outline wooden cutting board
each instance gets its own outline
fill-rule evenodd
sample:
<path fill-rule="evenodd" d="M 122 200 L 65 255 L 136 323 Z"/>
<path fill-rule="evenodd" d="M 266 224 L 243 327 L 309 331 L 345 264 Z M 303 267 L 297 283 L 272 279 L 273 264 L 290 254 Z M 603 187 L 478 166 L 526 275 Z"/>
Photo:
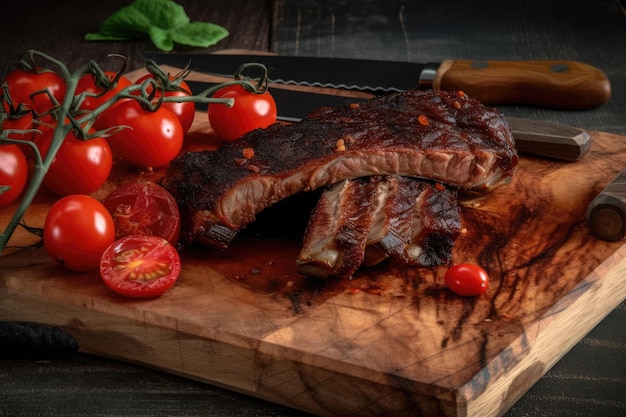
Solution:
<path fill-rule="evenodd" d="M 626 248 L 623 242 L 605 242 L 592 237 L 585 220 L 586 206 L 626 164 L 626 136 L 590 131 L 593 141 L 590 152 L 578 163 L 564 163 L 524 157 L 511 183 L 482 198 L 464 198 L 462 210 L 463 234 L 456 243 L 453 262 L 477 262 L 490 272 L 491 286 L 484 296 L 473 298 L 456 297 L 443 286 L 444 268 L 415 268 L 391 264 L 363 270 L 351 281 L 310 282 L 295 273 L 295 258 L 300 245 L 297 237 L 241 237 L 224 253 L 198 247 L 182 252 L 183 268 L 179 282 L 171 291 L 155 300 L 131 300 L 114 294 L 102 284 L 97 272 L 82 274 L 69 272 L 54 263 L 44 250 L 7 250 L 0 260 L 0 319 L 38 322 L 61 327 L 79 341 L 81 351 L 161 369 L 323 416 L 500 416 L 567 351 L 625 298 Z M 216 143 L 203 114 L 199 112 L 186 144 L 192 148 Z M 158 177 L 161 172 L 140 172 L 118 165 L 114 176 L 98 196 L 129 180 Z M 31 226 L 41 226 L 53 197 L 42 192 L 24 219 Z M 31 236 L 20 230 L 11 242 L 17 245 L 34 241 Z M 4 227 L 14 208 L 0 210 L 0 226 Z"/>

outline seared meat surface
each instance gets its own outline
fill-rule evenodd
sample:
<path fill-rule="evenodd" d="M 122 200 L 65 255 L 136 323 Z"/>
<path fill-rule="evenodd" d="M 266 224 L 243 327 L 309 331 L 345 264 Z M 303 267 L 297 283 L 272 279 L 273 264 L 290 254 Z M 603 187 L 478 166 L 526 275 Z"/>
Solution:
<path fill-rule="evenodd" d="M 434 266 L 444 264 L 450 260 L 454 243 L 460 232 L 460 216 L 455 191 L 429 181 L 399 176 L 376 176 L 345 180 L 335 184 L 323 193 L 311 216 L 305 233 L 301 252 L 297 260 L 299 273 L 318 278 L 336 277 L 350 278 L 361 265 L 372 266 L 389 257 L 397 258 L 410 265 L 421 266 Z"/>
<path fill-rule="evenodd" d="M 432 90 L 415 90 L 375 98 L 359 105 L 336 108 L 322 108 L 297 123 L 286 125 L 276 124 L 266 129 L 253 131 L 235 142 L 226 143 L 217 151 L 189 152 L 173 161 L 162 183 L 176 198 L 182 210 L 189 218 L 187 238 L 219 248 L 225 248 L 238 232 L 255 219 L 256 214 L 278 201 L 296 193 L 324 187 L 346 179 L 379 175 L 396 175 L 426 178 L 456 187 L 483 190 L 489 189 L 512 175 L 518 160 L 510 130 L 503 115 L 462 94 Z"/>

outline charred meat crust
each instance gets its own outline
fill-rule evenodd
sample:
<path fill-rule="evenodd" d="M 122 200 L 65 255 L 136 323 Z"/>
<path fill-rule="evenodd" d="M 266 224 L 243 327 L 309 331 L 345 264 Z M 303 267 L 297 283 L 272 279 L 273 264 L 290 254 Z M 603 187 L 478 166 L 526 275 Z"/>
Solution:
<path fill-rule="evenodd" d="M 501 114 L 462 94 L 431 90 L 414 90 L 375 98 L 357 106 L 320 109 L 298 123 L 287 125 L 276 124 L 266 129 L 253 131 L 237 141 L 224 144 L 219 151 L 188 152 L 173 161 L 162 183 L 175 197 L 181 207 L 191 218 L 189 238 L 212 245 L 210 235 L 213 228 L 231 229 L 235 233 L 254 220 L 256 214 L 278 201 L 296 193 L 326 186 L 345 179 L 385 174 L 420 177 L 467 189 L 489 189 L 511 176 L 518 162 L 513 139 L 507 123 Z M 246 157 L 246 149 L 253 150 L 253 157 Z"/>

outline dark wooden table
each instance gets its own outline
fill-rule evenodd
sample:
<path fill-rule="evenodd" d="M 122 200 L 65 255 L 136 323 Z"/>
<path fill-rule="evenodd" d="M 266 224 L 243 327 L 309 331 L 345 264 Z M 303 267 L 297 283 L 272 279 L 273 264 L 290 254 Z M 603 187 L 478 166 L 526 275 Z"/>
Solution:
<path fill-rule="evenodd" d="M 626 134 L 626 14 L 624 0 L 536 0 L 509 2 L 473 1 L 406 2 L 393 0 L 371 1 L 278 0 L 261 2 L 250 0 L 217 0 L 208 2 L 180 1 L 193 20 L 209 21 L 226 26 L 231 35 L 208 51 L 235 48 L 275 51 L 282 54 L 345 57 L 360 57 L 423 62 L 447 59 L 563 59 L 584 61 L 604 70 L 613 85 L 611 101 L 597 109 L 573 112 L 518 106 L 504 106 L 500 108 L 505 114 L 547 120 L 595 130 Z M 219 388 L 130 364 L 84 355 L 57 356 L 53 354 L 33 359 L 9 359 L 0 361 L 0 415 L 23 416 L 48 415 L 106 415 L 296 416 L 302 413 Z M 536 416 L 626 416 L 626 305 L 623 303 L 582 340 L 506 413 L 506 417 Z M 18 53 L 27 49 L 38 49 L 77 67 L 92 58 L 106 67 L 108 53 L 127 55 L 129 70 L 141 67 L 139 52 L 156 49 L 146 41 L 88 43 L 83 40 L 84 33 L 95 31 L 104 18 L 128 2 L 121 0 L 102 2 L 71 1 L 57 2 L 21 0 L 3 6 L 2 40 L 0 44 L 0 76 L 4 76 Z"/>

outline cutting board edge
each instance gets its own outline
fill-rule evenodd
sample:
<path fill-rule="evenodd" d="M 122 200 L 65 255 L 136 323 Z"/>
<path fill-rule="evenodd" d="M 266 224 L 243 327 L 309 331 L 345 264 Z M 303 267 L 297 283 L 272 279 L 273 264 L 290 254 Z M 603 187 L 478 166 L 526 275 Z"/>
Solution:
<path fill-rule="evenodd" d="M 81 346 L 81 352 L 145 366 L 242 393 L 290 407 L 321 415 L 343 415 L 339 414 L 323 414 L 327 407 L 314 403 L 309 397 L 307 406 L 292 401 L 267 389 L 261 390 L 262 386 L 255 378 L 259 377 L 254 365 L 261 355 L 266 361 L 280 360 L 275 366 L 282 367 L 286 364 L 297 370 L 303 370 L 292 359 L 279 356 L 272 358 L 265 348 L 262 353 L 239 345 L 240 352 L 249 356 L 247 365 L 236 369 L 208 369 L 215 365 L 212 361 L 208 366 L 198 366 L 192 353 L 186 363 L 164 363 L 156 358 L 146 357 L 145 352 L 155 351 L 154 346 L 160 346 L 155 353 L 159 357 L 182 358 L 186 355 L 176 349 L 186 349 L 181 342 L 181 336 L 190 344 L 187 348 L 190 352 L 197 348 L 223 342 L 187 334 L 183 335 L 166 321 L 161 325 L 141 324 L 145 334 L 138 334 L 132 339 L 124 338 L 124 328 L 138 328 L 139 320 L 134 325 L 128 323 L 130 316 L 124 315 L 112 318 L 110 312 L 89 310 L 86 306 L 72 305 L 73 314 L 57 316 L 49 314 L 43 315 L 43 311 L 54 311 L 57 303 L 59 308 L 67 309 L 67 304 L 4 286 L 0 288 L 0 314 L 10 320 L 26 320 L 59 327 L 76 337 Z M 526 355 L 512 367 L 513 372 L 506 372 L 495 380 L 487 383 L 489 370 L 475 376 L 473 380 L 453 393 L 441 392 L 438 401 L 449 401 L 448 406 L 457 413 L 449 416 L 468 415 L 494 416 L 507 410 L 521 396 L 586 334 L 626 297 L 626 289 L 619 287 L 620 278 L 626 273 L 626 244 L 617 250 L 538 320 L 529 327 L 527 333 L 534 332 L 535 339 Z M 574 320 L 568 315 L 568 321 L 577 323 L 576 331 L 562 330 L 568 337 L 566 350 L 563 343 L 558 344 L 561 351 L 555 350 L 550 357 L 542 357 L 543 362 L 538 366 L 538 353 L 552 336 L 552 330 L 561 326 L 566 313 L 570 313 L 572 309 L 577 309 L 577 316 L 588 320 Z M 126 342 L 126 352 L 107 352 L 100 349 L 102 338 L 113 338 L 120 337 L 115 345 L 123 347 Z M 85 314 L 99 316 L 92 320 L 104 320 L 100 330 L 93 329 L 86 332 L 88 318 L 77 319 Z M 232 359 L 235 345 L 213 346 L 212 350 Z M 334 370 L 328 368 L 315 370 L 315 374 L 330 378 Z M 28 310 L 26 315 L 11 312 L 23 312 L 26 307 L 33 305 L 33 301 L 40 305 L 41 311 Z M 485 409 L 494 410 L 493 406 L 496 399 L 499 405 L 496 413 L 485 414 Z M 587 305 L 597 307 L 590 312 L 581 308 Z M 611 297 L 610 311 L 606 308 L 607 295 Z M 362 381 L 363 385 L 376 384 L 376 381 Z M 483 390 L 478 393 L 476 386 L 483 384 Z M 218 374 L 203 374 L 207 369 Z M 601 309 L 601 303 L 593 302 L 602 299 L 605 303 Z M 352 378 L 344 373 L 340 377 Z"/>
<path fill-rule="evenodd" d="M 511 373 L 500 377 L 486 386 L 484 391 L 476 395 L 474 385 L 482 382 L 483 377 L 480 373 L 471 381 L 458 390 L 461 397 L 460 404 L 467 404 L 467 416 L 482 416 L 489 417 L 501 415 L 520 399 L 527 391 L 600 322 L 626 299 L 626 287 L 621 284 L 626 274 L 626 245 L 622 245 L 590 274 L 547 311 L 541 318 L 531 325 L 521 337 L 534 334 L 534 340 L 528 343 L 530 349 L 514 366 Z M 559 349 L 547 349 L 552 354 L 545 356 L 546 348 L 552 340 L 559 340 Z M 500 405 L 496 413 L 490 413 L 494 401 L 500 397 Z M 588 310 L 583 307 L 590 305 L 592 309 Z M 570 323 L 569 327 L 561 326 Z M 576 310 L 572 317 L 572 310 Z"/>

